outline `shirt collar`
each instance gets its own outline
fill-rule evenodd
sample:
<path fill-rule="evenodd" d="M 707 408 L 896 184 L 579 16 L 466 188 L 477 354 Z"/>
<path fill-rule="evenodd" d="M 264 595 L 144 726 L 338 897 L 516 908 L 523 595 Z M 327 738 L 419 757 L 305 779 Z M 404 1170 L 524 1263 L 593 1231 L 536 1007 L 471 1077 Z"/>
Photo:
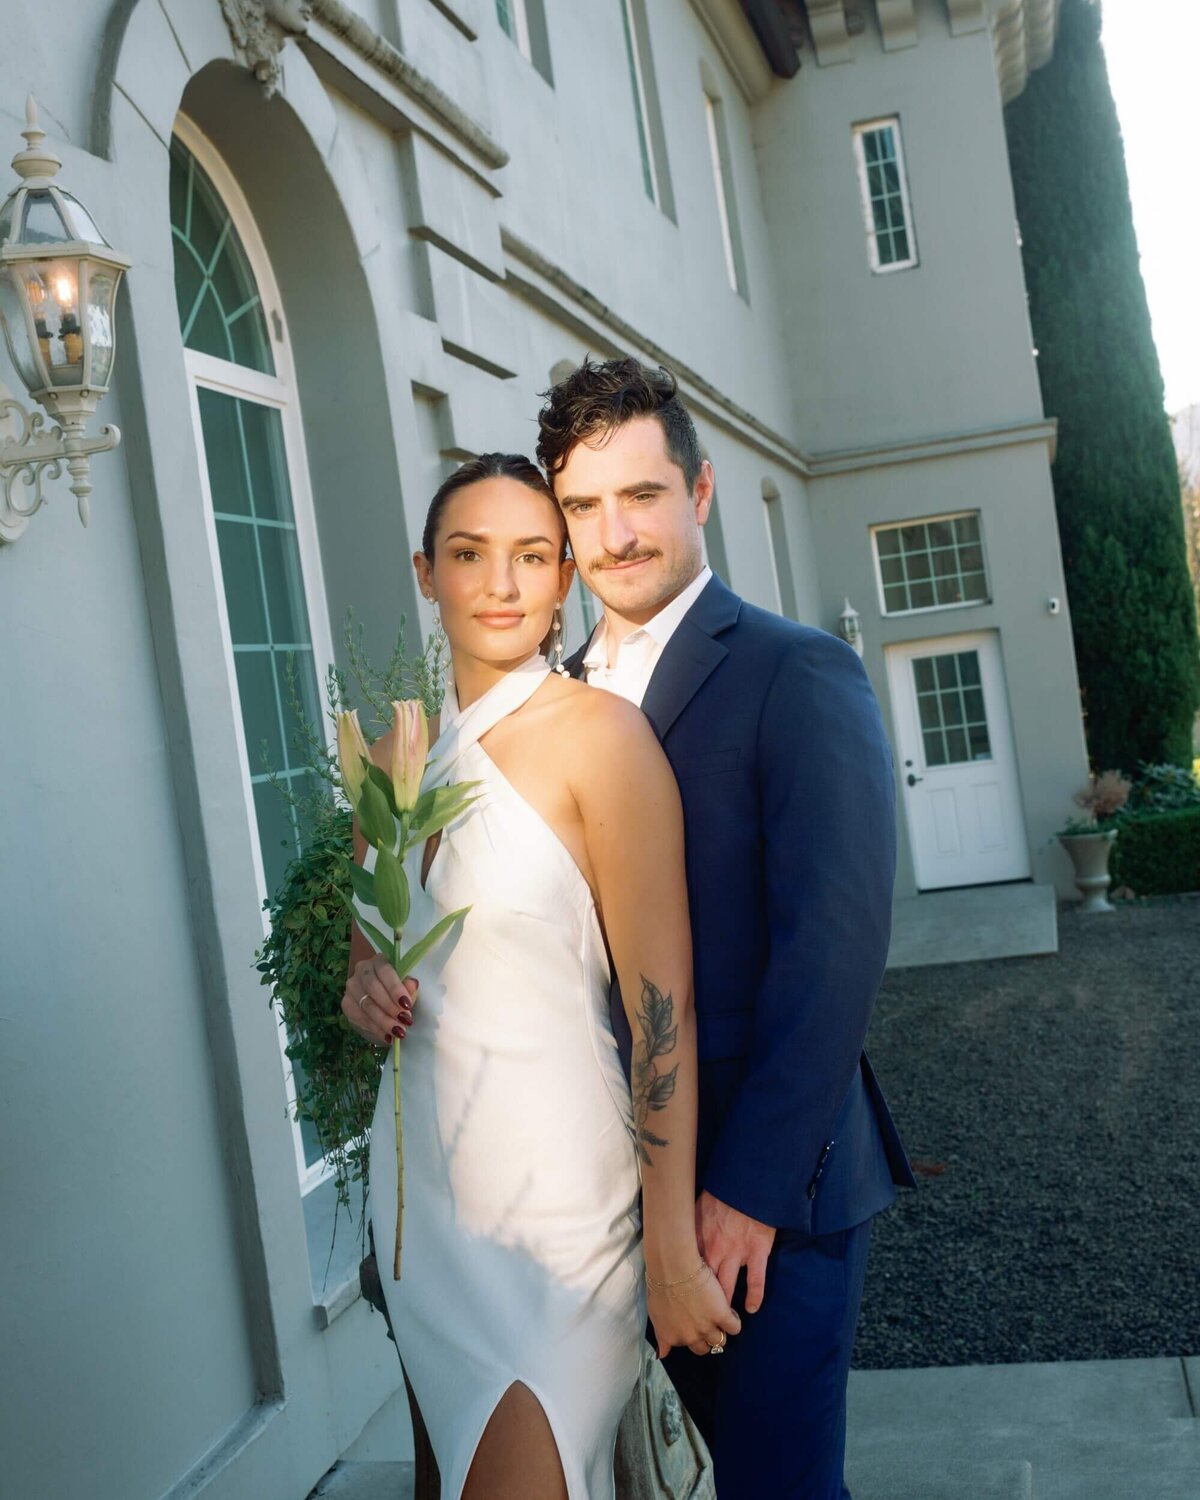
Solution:
<path fill-rule="evenodd" d="M 647 622 L 629 633 L 621 645 L 640 636 L 647 636 L 661 647 L 665 646 L 712 576 L 711 568 L 706 565 L 692 582 Z M 584 672 L 607 668 L 607 619 L 602 618 L 593 635 L 582 660 Z"/>

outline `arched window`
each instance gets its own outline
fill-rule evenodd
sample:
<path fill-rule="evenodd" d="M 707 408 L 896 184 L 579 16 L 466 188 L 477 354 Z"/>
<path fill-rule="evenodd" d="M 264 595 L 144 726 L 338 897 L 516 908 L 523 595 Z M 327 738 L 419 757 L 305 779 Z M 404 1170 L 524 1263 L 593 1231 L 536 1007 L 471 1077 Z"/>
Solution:
<path fill-rule="evenodd" d="M 280 298 L 262 242 L 236 183 L 204 136 L 181 116 L 170 149 L 170 205 L 177 303 L 208 514 L 213 564 L 222 584 L 224 642 L 231 692 L 239 703 L 243 773 L 260 890 L 264 898 L 277 889 L 285 868 L 301 847 L 295 815 L 269 779 L 267 764 L 295 792 L 305 792 L 309 776 L 296 757 L 287 665 L 291 659 L 294 691 L 310 723 L 323 734 L 326 724 L 318 674 L 332 653 L 292 363 Z M 295 1128 L 297 1165 L 304 1192 L 328 1175 L 313 1129 L 305 1121 Z M 290 1101 L 296 1097 L 292 1065 L 283 1055 Z"/>

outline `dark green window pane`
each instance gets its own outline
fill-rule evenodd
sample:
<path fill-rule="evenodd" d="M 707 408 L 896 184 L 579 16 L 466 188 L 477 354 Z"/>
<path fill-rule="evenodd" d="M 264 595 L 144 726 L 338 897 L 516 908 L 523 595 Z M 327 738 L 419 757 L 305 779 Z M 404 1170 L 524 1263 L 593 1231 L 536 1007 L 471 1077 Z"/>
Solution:
<path fill-rule="evenodd" d="M 189 323 L 193 309 L 199 296 L 206 284 L 204 273 L 186 244 L 175 238 L 174 268 L 177 308 L 181 328 Z"/>
<path fill-rule="evenodd" d="M 919 658 L 913 661 L 914 677 L 918 692 L 922 693 L 933 692 L 936 686 L 934 676 L 933 663 L 931 658 Z"/>
<path fill-rule="evenodd" d="M 947 548 L 953 546 L 954 538 L 953 527 L 949 521 L 934 521 L 927 524 L 927 544 L 932 548 Z"/>
<path fill-rule="evenodd" d="M 889 613 L 903 611 L 908 607 L 906 587 L 902 584 L 885 586 L 885 608 Z"/>
<path fill-rule="evenodd" d="M 881 575 L 885 585 L 904 582 L 904 567 L 901 557 L 888 557 L 881 560 Z"/>
<path fill-rule="evenodd" d="M 961 699 L 957 693 L 947 693 L 942 700 L 942 709 L 944 721 L 947 725 L 961 725 L 964 721 L 963 707 Z"/>
<path fill-rule="evenodd" d="M 877 551 L 880 557 L 887 557 L 897 555 L 900 549 L 900 540 L 898 532 L 894 527 L 876 532 Z"/>
<path fill-rule="evenodd" d="M 979 661 L 977 651 L 961 652 L 957 658 L 958 668 L 964 687 L 980 685 Z"/>
<path fill-rule="evenodd" d="M 875 230 L 880 237 L 880 244 L 881 260 L 883 257 L 883 242 L 889 231 L 890 227 L 885 200 L 876 197 L 872 202 L 872 211 Z"/>
<path fill-rule="evenodd" d="M 903 228 L 899 228 L 894 235 L 894 252 L 891 258 L 891 263 L 911 259 L 907 231 Z"/>
<path fill-rule="evenodd" d="M 988 596 L 986 576 L 982 572 L 964 574 L 962 581 L 963 590 L 965 598 L 972 601 L 986 600 Z"/>
<path fill-rule="evenodd" d="M 953 728 L 946 731 L 947 754 L 949 763 L 958 763 L 968 760 L 967 741 L 965 731 L 960 728 Z"/>
<path fill-rule="evenodd" d="M 910 587 L 910 608 L 916 609 L 933 607 L 936 602 L 932 583 L 922 581 L 913 583 Z"/>
<path fill-rule="evenodd" d="M 219 514 L 250 515 L 251 511 L 236 398 L 199 386 L 198 392 L 204 448 L 214 511 Z"/>
<path fill-rule="evenodd" d="M 929 554 L 925 552 L 915 552 L 908 555 L 906 559 L 906 566 L 909 580 L 925 579 L 929 577 L 931 571 Z"/>
<path fill-rule="evenodd" d="M 946 764 L 948 759 L 943 736 L 940 731 L 925 731 L 923 737 L 925 752 L 925 761 L 928 766 L 938 766 Z"/>
<path fill-rule="evenodd" d="M 919 717 L 922 729 L 934 729 L 940 727 L 941 721 L 938 698 L 935 694 L 923 695 L 918 696 Z"/>
<path fill-rule="evenodd" d="M 218 519 L 216 523 L 223 583 L 233 644 L 260 644 L 267 640 L 266 618 L 264 613 L 254 526 L 245 523 Z"/>
<path fill-rule="evenodd" d="M 961 602 L 961 588 L 957 578 L 938 578 L 935 583 L 937 604 L 943 606 L 956 604 Z"/>
<path fill-rule="evenodd" d="M 265 526 L 258 529 L 272 640 L 282 645 L 308 643 L 308 626 L 296 535 L 292 529 Z"/>
<path fill-rule="evenodd" d="M 232 349 L 220 307 L 210 284 L 206 284 L 202 299 L 189 327 L 185 326 L 187 347 L 226 360 L 231 359 Z"/>
<path fill-rule="evenodd" d="M 287 763 L 289 768 L 296 765 L 302 755 L 296 744 L 302 726 L 292 706 L 291 693 L 295 694 L 304 720 L 318 736 L 323 737 L 324 731 L 311 652 L 278 652 L 274 652 L 274 669 L 285 733 Z M 290 688 L 287 675 L 289 656 L 292 660 L 293 680 Z"/>
<path fill-rule="evenodd" d="M 253 789 L 254 803 L 267 890 L 271 894 L 277 892 L 288 864 L 299 851 L 299 845 L 290 809 L 279 792 L 267 781 L 255 783 Z"/>
<path fill-rule="evenodd" d="M 934 576 L 941 578 L 952 577 L 957 572 L 956 555 L 953 547 L 934 550 L 931 554 Z"/>
<path fill-rule="evenodd" d="M 956 687 L 958 683 L 958 675 L 956 667 L 956 659 L 952 654 L 934 658 L 938 686 L 942 689 L 947 689 Z"/>
<path fill-rule="evenodd" d="M 905 552 L 911 552 L 921 550 L 924 546 L 925 531 L 923 525 L 909 525 L 899 528 L 899 531 L 902 547 Z"/>
<path fill-rule="evenodd" d="M 968 544 L 962 546 L 959 551 L 960 565 L 963 571 L 981 571 L 983 567 L 982 548 L 976 544 Z"/>
<path fill-rule="evenodd" d="M 251 308 L 233 317 L 228 325 L 232 359 L 236 363 L 253 369 L 273 372 L 273 358 L 269 345 L 267 327 L 260 303 L 255 303 Z"/>
<path fill-rule="evenodd" d="M 235 662 L 249 770 L 253 777 L 264 773 L 263 746 L 266 743 L 267 765 L 278 772 L 285 767 L 285 747 L 275 689 L 271 651 L 264 650 L 235 652 Z"/>
<path fill-rule="evenodd" d="M 285 453 L 282 419 L 279 409 L 243 400 L 240 405 L 249 471 L 254 501 L 254 513 L 260 518 L 291 522 L 293 518 L 289 481 Z"/>
<path fill-rule="evenodd" d="M 970 759 L 975 760 L 986 760 L 992 758 L 990 743 L 986 726 L 982 725 L 974 725 L 968 731 L 970 746 Z"/>
<path fill-rule="evenodd" d="M 979 538 L 979 532 L 978 515 L 967 515 L 955 518 L 954 525 L 956 536 L 960 543 L 978 542 Z"/>

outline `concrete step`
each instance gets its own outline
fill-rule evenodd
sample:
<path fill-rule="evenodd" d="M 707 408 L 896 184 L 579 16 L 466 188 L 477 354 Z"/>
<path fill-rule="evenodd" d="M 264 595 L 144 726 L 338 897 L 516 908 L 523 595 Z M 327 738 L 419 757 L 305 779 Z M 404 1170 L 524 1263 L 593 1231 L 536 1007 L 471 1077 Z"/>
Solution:
<path fill-rule="evenodd" d="M 1033 1500 L 1033 1468 L 1027 1460 L 997 1459 L 956 1448 L 934 1452 L 908 1438 L 859 1444 L 847 1457 L 846 1482 L 854 1500 Z"/>
<path fill-rule="evenodd" d="M 339 1462 L 322 1479 L 306 1500 L 411 1500 L 413 1492 L 414 1466 L 411 1462 Z"/>

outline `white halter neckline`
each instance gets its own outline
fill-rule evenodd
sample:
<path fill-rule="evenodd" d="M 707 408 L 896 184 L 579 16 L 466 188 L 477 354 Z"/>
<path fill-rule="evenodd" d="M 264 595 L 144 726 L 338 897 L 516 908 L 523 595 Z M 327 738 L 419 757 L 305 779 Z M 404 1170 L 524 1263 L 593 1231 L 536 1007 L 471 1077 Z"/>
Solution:
<path fill-rule="evenodd" d="M 423 791 L 449 780 L 455 766 L 464 753 L 498 723 L 525 703 L 550 673 L 550 667 L 540 652 L 534 652 L 524 661 L 507 673 L 465 709 L 459 709 L 456 687 L 452 675 L 448 677 L 442 713 L 446 724 L 430 753 L 429 764 L 422 781 Z"/>

